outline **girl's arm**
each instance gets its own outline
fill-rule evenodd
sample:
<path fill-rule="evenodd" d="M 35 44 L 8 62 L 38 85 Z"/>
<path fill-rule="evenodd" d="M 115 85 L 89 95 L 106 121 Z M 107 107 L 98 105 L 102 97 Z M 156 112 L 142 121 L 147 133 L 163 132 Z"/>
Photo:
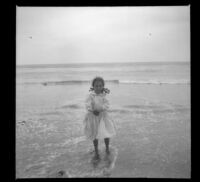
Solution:
<path fill-rule="evenodd" d="M 87 110 L 91 112 L 93 112 L 93 101 L 91 93 L 86 99 L 85 104 Z"/>
<path fill-rule="evenodd" d="M 109 108 L 109 102 L 105 96 L 103 98 L 102 110 L 100 111 L 107 111 Z"/>
<path fill-rule="evenodd" d="M 85 102 L 86 108 L 90 113 L 91 111 L 94 115 L 98 116 L 99 115 L 99 111 L 95 110 L 94 109 L 94 105 L 93 96 L 90 94 L 87 98 Z"/>

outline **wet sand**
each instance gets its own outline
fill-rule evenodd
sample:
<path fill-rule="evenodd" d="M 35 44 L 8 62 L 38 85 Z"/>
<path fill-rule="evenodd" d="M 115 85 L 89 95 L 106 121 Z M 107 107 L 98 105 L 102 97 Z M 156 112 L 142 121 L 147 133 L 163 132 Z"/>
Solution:
<path fill-rule="evenodd" d="M 190 112 L 189 85 L 119 85 L 109 85 L 109 89 L 113 92 L 108 96 L 111 104 L 110 114 L 116 122 L 117 128 L 117 135 L 111 141 L 111 146 L 116 147 L 118 151 L 116 162 L 111 174 L 109 177 L 137 177 L 160 178 L 190 178 L 191 168 L 191 162 L 190 151 L 191 147 L 190 134 L 190 123 L 191 125 Z M 84 102 L 85 96 L 88 92 L 88 84 L 83 86 L 47 87 L 40 86 L 40 88 L 28 86 L 25 88 L 19 88 L 17 104 L 16 145 L 16 171 L 17 178 L 35 178 L 39 177 L 46 178 L 49 174 L 53 174 L 57 170 L 66 170 L 71 168 L 74 177 L 81 176 L 80 170 L 87 171 L 84 167 L 84 157 L 93 147 L 91 143 L 83 138 L 82 121 L 85 113 Z M 100 142 L 100 149 L 104 150 L 104 143 Z M 70 102 L 67 98 L 71 98 Z"/>

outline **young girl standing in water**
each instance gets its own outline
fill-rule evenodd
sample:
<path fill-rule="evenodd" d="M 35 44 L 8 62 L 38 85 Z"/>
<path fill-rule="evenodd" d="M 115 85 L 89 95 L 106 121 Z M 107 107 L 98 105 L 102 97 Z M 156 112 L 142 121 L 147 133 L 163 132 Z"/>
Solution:
<path fill-rule="evenodd" d="M 114 121 L 110 118 L 107 112 L 109 105 L 107 98 L 106 100 L 106 96 L 110 91 L 106 88 L 104 88 L 105 83 L 102 77 L 97 77 L 93 79 L 92 84 L 90 91 L 93 91 L 91 92 L 86 100 L 86 108 L 88 112 L 87 113 L 84 120 L 84 131 L 87 138 L 93 141 L 95 152 L 95 158 L 99 160 L 98 145 L 98 140 L 100 139 L 104 139 L 105 144 L 106 148 L 106 153 L 109 154 L 109 147 L 110 137 L 111 137 L 116 134 Z"/>

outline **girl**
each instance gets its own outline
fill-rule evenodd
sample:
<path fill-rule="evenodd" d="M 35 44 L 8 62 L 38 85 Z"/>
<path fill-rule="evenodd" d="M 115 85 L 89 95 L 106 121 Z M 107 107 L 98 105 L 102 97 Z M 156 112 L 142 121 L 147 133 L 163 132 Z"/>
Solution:
<path fill-rule="evenodd" d="M 87 138 L 93 141 L 95 152 L 95 159 L 99 159 L 98 146 L 98 139 L 104 139 L 105 144 L 106 148 L 106 153 L 109 154 L 109 147 L 110 137 L 114 135 L 115 135 L 115 126 L 114 122 L 109 116 L 107 112 L 109 105 L 107 98 L 106 100 L 106 96 L 110 91 L 106 88 L 104 88 L 105 83 L 103 79 L 104 78 L 99 77 L 95 77 L 92 82 L 92 86 L 89 91 L 93 91 L 91 92 L 86 100 L 86 108 L 88 112 L 87 113 L 84 120 L 84 131 Z"/>

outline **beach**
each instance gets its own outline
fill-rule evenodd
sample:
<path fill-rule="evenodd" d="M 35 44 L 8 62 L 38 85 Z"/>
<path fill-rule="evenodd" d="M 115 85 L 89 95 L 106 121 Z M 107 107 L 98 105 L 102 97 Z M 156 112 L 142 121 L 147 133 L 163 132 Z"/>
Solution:
<path fill-rule="evenodd" d="M 16 178 L 36 178 L 61 177 L 57 173 L 61 170 L 66 172 L 62 177 L 126 177 L 169 178 L 191 178 L 191 147 L 190 74 L 190 63 L 150 63 L 134 64 L 122 63 L 108 65 L 104 64 L 98 65 L 94 64 L 78 65 L 62 65 L 18 67 L 16 79 Z M 105 87 L 110 89 L 111 93 L 107 95 L 110 105 L 109 114 L 116 123 L 117 131 L 116 136 L 111 139 L 111 146 L 116 151 L 114 164 L 109 176 L 94 170 L 89 165 L 90 157 L 89 153 L 92 153 L 93 147 L 92 143 L 86 139 L 83 133 L 83 120 L 86 113 L 85 104 L 86 97 L 89 93 L 91 80 L 96 75 L 104 77 L 106 83 Z M 100 141 L 99 148 L 101 151 L 105 150 L 104 142 Z"/>

